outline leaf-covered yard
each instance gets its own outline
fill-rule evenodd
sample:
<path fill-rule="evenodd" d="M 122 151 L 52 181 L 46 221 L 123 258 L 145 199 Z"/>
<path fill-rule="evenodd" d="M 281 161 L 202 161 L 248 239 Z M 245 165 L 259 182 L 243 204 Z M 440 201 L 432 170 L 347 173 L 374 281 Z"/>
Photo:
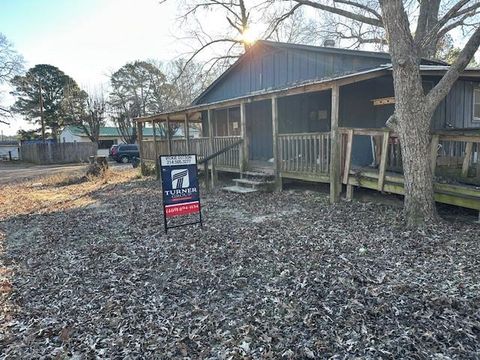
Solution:
<path fill-rule="evenodd" d="M 164 236 L 160 188 L 152 179 L 139 179 L 133 171 L 112 173 L 106 180 L 79 182 L 66 179 L 4 186 L 0 191 L 1 220 L 0 224 L 1 254 L 0 282 L 1 302 L 0 329 L 0 354 L 6 358 L 162 358 L 373 358 L 397 358 L 472 359 L 480 357 L 480 225 L 464 223 L 443 223 L 421 233 L 413 233 L 404 228 L 399 208 L 371 203 L 353 202 L 330 206 L 324 193 L 296 190 L 270 194 L 234 195 L 219 191 L 203 194 L 204 228 L 189 227 L 176 229 Z"/>

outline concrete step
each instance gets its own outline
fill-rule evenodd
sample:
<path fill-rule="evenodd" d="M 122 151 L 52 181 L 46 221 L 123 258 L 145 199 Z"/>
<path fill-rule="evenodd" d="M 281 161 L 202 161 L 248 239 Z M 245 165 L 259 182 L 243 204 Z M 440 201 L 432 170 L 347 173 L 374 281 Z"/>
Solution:
<path fill-rule="evenodd" d="M 230 192 L 238 193 L 243 194 L 257 192 L 258 190 L 259 189 L 240 187 L 242 186 L 226 186 L 228 187 L 223 187 L 222 190 Z"/>
<path fill-rule="evenodd" d="M 273 184 L 274 183 L 270 181 L 251 179 L 243 178 L 239 179 L 233 179 L 233 181 L 238 185 L 236 186 L 240 186 L 239 184 L 247 185 L 252 187 L 254 188 L 262 186 L 265 186 Z"/>

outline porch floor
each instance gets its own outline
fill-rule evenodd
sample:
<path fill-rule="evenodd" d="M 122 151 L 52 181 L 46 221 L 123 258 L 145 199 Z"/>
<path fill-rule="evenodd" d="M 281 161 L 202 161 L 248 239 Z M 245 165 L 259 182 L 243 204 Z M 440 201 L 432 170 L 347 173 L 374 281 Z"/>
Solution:
<path fill-rule="evenodd" d="M 472 209 L 480 210 L 480 186 L 463 183 L 458 180 L 455 181 L 445 182 L 436 181 L 434 185 L 435 193 L 435 200 L 438 202 L 459 206 Z M 348 179 L 348 185 L 353 186 L 357 186 L 395 194 L 404 195 L 404 179 L 403 174 L 396 172 L 386 172 L 383 189 L 380 189 L 378 184 L 379 174 L 379 170 L 374 168 L 355 168 L 350 171 L 350 175 Z"/>

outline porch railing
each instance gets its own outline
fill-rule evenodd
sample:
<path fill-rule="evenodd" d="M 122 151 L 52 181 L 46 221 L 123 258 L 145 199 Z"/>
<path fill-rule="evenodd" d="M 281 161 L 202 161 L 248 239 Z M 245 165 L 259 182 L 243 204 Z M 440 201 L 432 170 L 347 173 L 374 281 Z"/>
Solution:
<path fill-rule="evenodd" d="M 325 174 L 329 172 L 330 150 L 330 132 L 324 132 L 322 133 L 309 133 L 287 134 L 278 134 L 279 171 L 283 172 L 313 174 Z"/>
<path fill-rule="evenodd" d="M 238 168 L 240 165 L 240 147 L 236 146 L 229 149 L 229 150 L 218 155 L 214 160 L 215 165 L 234 168 Z M 226 136 L 224 137 L 214 137 L 213 142 L 213 153 L 220 151 L 220 150 L 228 147 L 241 140 L 241 136 Z"/>
<path fill-rule="evenodd" d="M 187 152 L 187 144 L 186 139 L 171 139 L 171 155 L 188 153 L 197 154 L 199 160 L 201 160 L 205 157 L 222 149 L 225 148 L 241 139 L 241 137 L 235 136 L 231 136 L 227 137 L 214 137 L 213 142 L 207 137 L 189 139 L 189 148 Z M 240 164 L 239 157 L 240 156 L 239 147 L 234 147 L 215 158 L 215 165 L 225 167 L 238 168 Z M 155 161 L 155 142 L 150 140 L 146 141 L 144 140 L 142 144 L 142 159 L 149 161 Z M 169 146 L 167 140 L 157 140 L 157 156 L 169 154 Z"/>
<path fill-rule="evenodd" d="M 480 134 L 456 133 L 445 131 L 439 131 L 432 134 L 431 167 L 435 175 L 439 178 L 455 180 L 476 185 L 480 184 Z M 403 167 L 400 143 L 398 135 L 386 129 L 377 129 L 339 128 L 342 138 L 342 172 L 343 182 L 347 183 L 351 165 L 351 149 L 354 136 L 370 136 L 372 140 L 372 156 L 379 172 L 379 189 L 382 189 L 383 183 L 386 171 L 393 171 L 403 173 Z"/>

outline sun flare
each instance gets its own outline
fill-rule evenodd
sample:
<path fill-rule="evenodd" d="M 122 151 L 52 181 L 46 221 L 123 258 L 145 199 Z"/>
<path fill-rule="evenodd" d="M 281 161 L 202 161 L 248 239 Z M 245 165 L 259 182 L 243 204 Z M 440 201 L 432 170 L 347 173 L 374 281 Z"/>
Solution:
<path fill-rule="evenodd" d="M 254 31 L 250 28 L 246 28 L 243 32 L 241 36 L 241 41 L 247 44 L 247 45 L 251 45 L 255 43 L 258 39 L 259 38 L 258 33 Z"/>

